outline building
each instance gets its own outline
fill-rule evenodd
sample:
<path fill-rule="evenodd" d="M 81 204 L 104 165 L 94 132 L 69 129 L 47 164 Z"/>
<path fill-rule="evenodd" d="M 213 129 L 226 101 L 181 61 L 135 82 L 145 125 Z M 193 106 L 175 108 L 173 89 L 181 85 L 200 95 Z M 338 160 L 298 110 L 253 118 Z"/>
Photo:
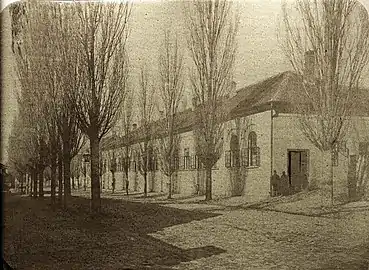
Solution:
<path fill-rule="evenodd" d="M 295 187 L 299 183 L 305 186 L 314 184 L 327 170 L 325 161 L 331 156 L 323 153 L 308 140 L 299 127 L 298 105 L 302 98 L 298 93 L 301 88 L 300 80 L 295 73 L 287 71 L 276 75 L 260 82 L 240 89 L 231 97 L 224 101 L 223 108 L 226 116 L 223 140 L 223 153 L 213 169 L 213 197 L 242 195 L 251 201 L 258 201 L 270 196 L 271 188 L 270 178 L 275 169 L 279 175 L 285 170 L 291 185 Z M 367 92 L 363 92 L 363 96 L 358 99 L 349 127 L 333 156 L 335 187 L 337 193 L 347 194 L 348 190 L 347 177 L 351 170 L 359 170 L 358 164 L 366 157 L 369 139 L 369 121 L 367 105 L 369 100 Z M 205 173 L 197 159 L 192 131 L 196 114 L 195 110 L 188 109 L 181 112 L 176 116 L 177 130 L 181 135 L 181 141 L 173 186 L 173 191 L 182 195 L 204 194 L 205 188 Z M 109 170 L 113 161 L 117 164 L 115 174 L 118 190 L 123 186 L 124 174 L 122 164 L 122 150 L 127 141 L 124 137 L 115 136 L 104 138 L 101 145 L 103 168 L 102 182 L 106 183 L 105 187 L 111 187 L 112 174 Z M 139 127 L 132 131 L 130 143 L 133 150 L 129 174 L 130 189 L 143 192 L 143 178 L 138 171 L 137 145 L 143 138 Z M 159 192 L 168 192 L 168 179 L 160 170 L 157 159 L 153 153 L 151 170 L 148 176 L 148 191 Z M 160 137 L 160 120 L 153 123 L 156 135 Z M 365 178 L 368 172 L 364 170 Z"/>

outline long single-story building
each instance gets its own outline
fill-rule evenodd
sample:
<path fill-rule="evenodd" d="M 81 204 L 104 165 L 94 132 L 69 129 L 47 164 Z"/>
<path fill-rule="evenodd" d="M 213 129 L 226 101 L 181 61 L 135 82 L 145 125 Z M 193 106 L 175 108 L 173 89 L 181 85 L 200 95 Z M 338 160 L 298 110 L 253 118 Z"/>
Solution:
<path fill-rule="evenodd" d="M 302 186 L 313 185 L 328 169 L 325 160 L 332 157 L 322 152 L 309 141 L 300 128 L 300 119 L 298 102 L 301 85 L 299 78 L 294 72 L 283 72 L 252 85 L 240 89 L 231 97 L 224 101 L 224 106 L 227 116 L 224 123 L 223 152 L 213 169 L 213 197 L 242 195 L 252 202 L 264 199 L 271 195 L 271 176 L 275 169 L 280 176 L 285 171 L 291 186 L 303 182 Z M 347 193 L 349 185 L 347 181 L 350 171 L 358 171 L 362 179 L 367 179 L 368 171 L 359 166 L 368 163 L 369 127 L 369 110 L 367 105 L 369 100 L 369 92 L 363 92 L 363 97 L 359 98 L 354 110 L 354 115 L 350 120 L 350 124 L 333 157 L 334 186 L 338 193 Z M 188 108 L 178 113 L 176 120 L 177 125 L 176 130 L 181 136 L 178 158 L 178 162 L 174 176 L 173 191 L 184 196 L 205 193 L 205 173 L 196 155 L 193 131 L 196 114 L 195 109 Z M 104 189 L 111 189 L 112 174 L 110 170 L 113 156 L 117 165 L 115 174 L 116 182 L 116 190 L 124 189 L 123 155 L 124 147 L 127 143 L 124 136 L 111 135 L 103 139 L 101 146 L 101 153 L 103 168 L 102 183 Z M 128 177 L 129 183 L 129 189 L 142 192 L 144 187 L 144 180 L 138 169 L 138 144 L 144 139 L 142 131 L 138 126 L 129 136 L 134 139 L 129 142 L 132 152 Z M 151 169 L 148 175 L 148 192 L 168 192 L 168 179 L 161 171 L 158 159 L 153 153 Z M 155 134 L 160 134 L 160 120 L 153 123 Z"/>

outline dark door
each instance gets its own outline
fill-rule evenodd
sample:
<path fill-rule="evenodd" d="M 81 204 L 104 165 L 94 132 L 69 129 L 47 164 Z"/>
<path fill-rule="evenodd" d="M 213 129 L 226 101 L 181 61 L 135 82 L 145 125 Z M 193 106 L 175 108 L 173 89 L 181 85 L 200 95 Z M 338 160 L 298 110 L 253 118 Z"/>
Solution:
<path fill-rule="evenodd" d="M 292 150 L 288 152 L 288 171 L 291 190 L 293 192 L 298 192 L 304 189 L 308 186 L 308 154 L 306 150 Z"/>

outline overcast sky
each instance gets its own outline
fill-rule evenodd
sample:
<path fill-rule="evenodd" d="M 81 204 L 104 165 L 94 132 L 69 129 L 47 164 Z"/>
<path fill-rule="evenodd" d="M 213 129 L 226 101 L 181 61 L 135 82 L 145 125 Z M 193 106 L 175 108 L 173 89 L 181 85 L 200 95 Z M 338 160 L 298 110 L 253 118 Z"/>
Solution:
<path fill-rule="evenodd" d="M 237 88 L 243 87 L 279 73 L 291 69 L 279 46 L 277 35 L 281 11 L 281 0 L 255 0 L 249 1 L 245 0 L 237 2 L 240 14 L 240 25 L 238 37 L 238 51 L 234 79 L 237 84 Z M 132 84 L 136 84 L 135 79 L 142 64 L 154 72 L 157 67 L 157 59 L 163 35 L 164 29 L 170 28 L 173 32 L 177 33 L 183 44 L 183 51 L 186 52 L 181 5 L 173 1 L 163 0 L 156 1 L 135 1 L 130 24 L 130 34 L 128 42 L 128 50 L 132 67 Z M 2 13 L 3 18 L 2 41 L 4 48 L 2 63 L 3 67 L 2 128 L 2 143 L 3 147 L 2 156 L 2 162 L 7 159 L 6 146 L 11 127 L 11 123 L 16 111 L 16 89 L 20 86 L 16 81 L 16 74 L 14 70 L 14 59 L 11 54 L 11 37 L 9 12 L 6 8 Z"/>

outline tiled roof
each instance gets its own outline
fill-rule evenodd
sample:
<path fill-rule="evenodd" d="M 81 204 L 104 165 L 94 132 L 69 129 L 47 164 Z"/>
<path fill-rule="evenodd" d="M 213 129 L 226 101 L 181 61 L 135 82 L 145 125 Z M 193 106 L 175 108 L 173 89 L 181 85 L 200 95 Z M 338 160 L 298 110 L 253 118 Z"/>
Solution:
<path fill-rule="evenodd" d="M 238 104 L 232 109 L 231 118 L 242 116 L 269 109 L 271 103 L 281 105 L 285 104 L 288 107 L 292 109 L 292 105 L 298 103 L 301 98 L 298 94 L 298 89 L 301 89 L 302 85 L 300 80 L 295 73 L 288 71 L 286 72 L 280 73 L 265 80 L 241 89 L 237 93 L 233 98 Z"/>
<path fill-rule="evenodd" d="M 221 110 L 226 116 L 226 121 L 240 117 L 249 115 L 269 110 L 272 103 L 274 108 L 281 112 L 285 112 L 289 113 L 294 112 L 299 108 L 296 105 L 303 103 L 303 98 L 299 91 L 302 87 L 302 82 L 298 75 L 290 71 L 286 71 L 249 86 L 239 89 L 235 95 L 222 102 Z M 178 114 L 175 121 L 177 132 L 181 133 L 192 130 L 197 115 L 196 111 L 189 109 Z M 369 89 L 360 89 L 360 94 L 358 95 L 353 113 L 354 115 L 369 116 Z M 127 141 L 127 138 L 109 137 L 103 144 L 105 149 L 110 149 L 114 147 L 123 147 Z M 160 120 L 153 123 L 154 136 L 159 136 L 163 134 L 164 126 L 164 120 Z M 130 144 L 143 140 L 143 131 L 141 127 L 131 133 L 131 139 Z"/>
<path fill-rule="evenodd" d="M 101 143 L 101 149 L 108 150 L 108 149 L 119 148 L 123 147 L 127 144 L 133 144 L 139 142 L 143 140 L 145 135 L 144 127 L 141 126 L 131 132 L 129 137 L 127 136 L 120 137 L 118 136 L 110 136 L 103 139 Z M 194 122 L 194 118 L 195 114 L 190 108 L 186 110 L 178 113 L 175 117 L 175 128 L 176 132 L 181 133 L 191 130 Z M 163 134 L 165 129 L 164 127 L 165 123 L 163 119 L 154 121 L 151 125 L 153 137 L 159 137 Z"/>

